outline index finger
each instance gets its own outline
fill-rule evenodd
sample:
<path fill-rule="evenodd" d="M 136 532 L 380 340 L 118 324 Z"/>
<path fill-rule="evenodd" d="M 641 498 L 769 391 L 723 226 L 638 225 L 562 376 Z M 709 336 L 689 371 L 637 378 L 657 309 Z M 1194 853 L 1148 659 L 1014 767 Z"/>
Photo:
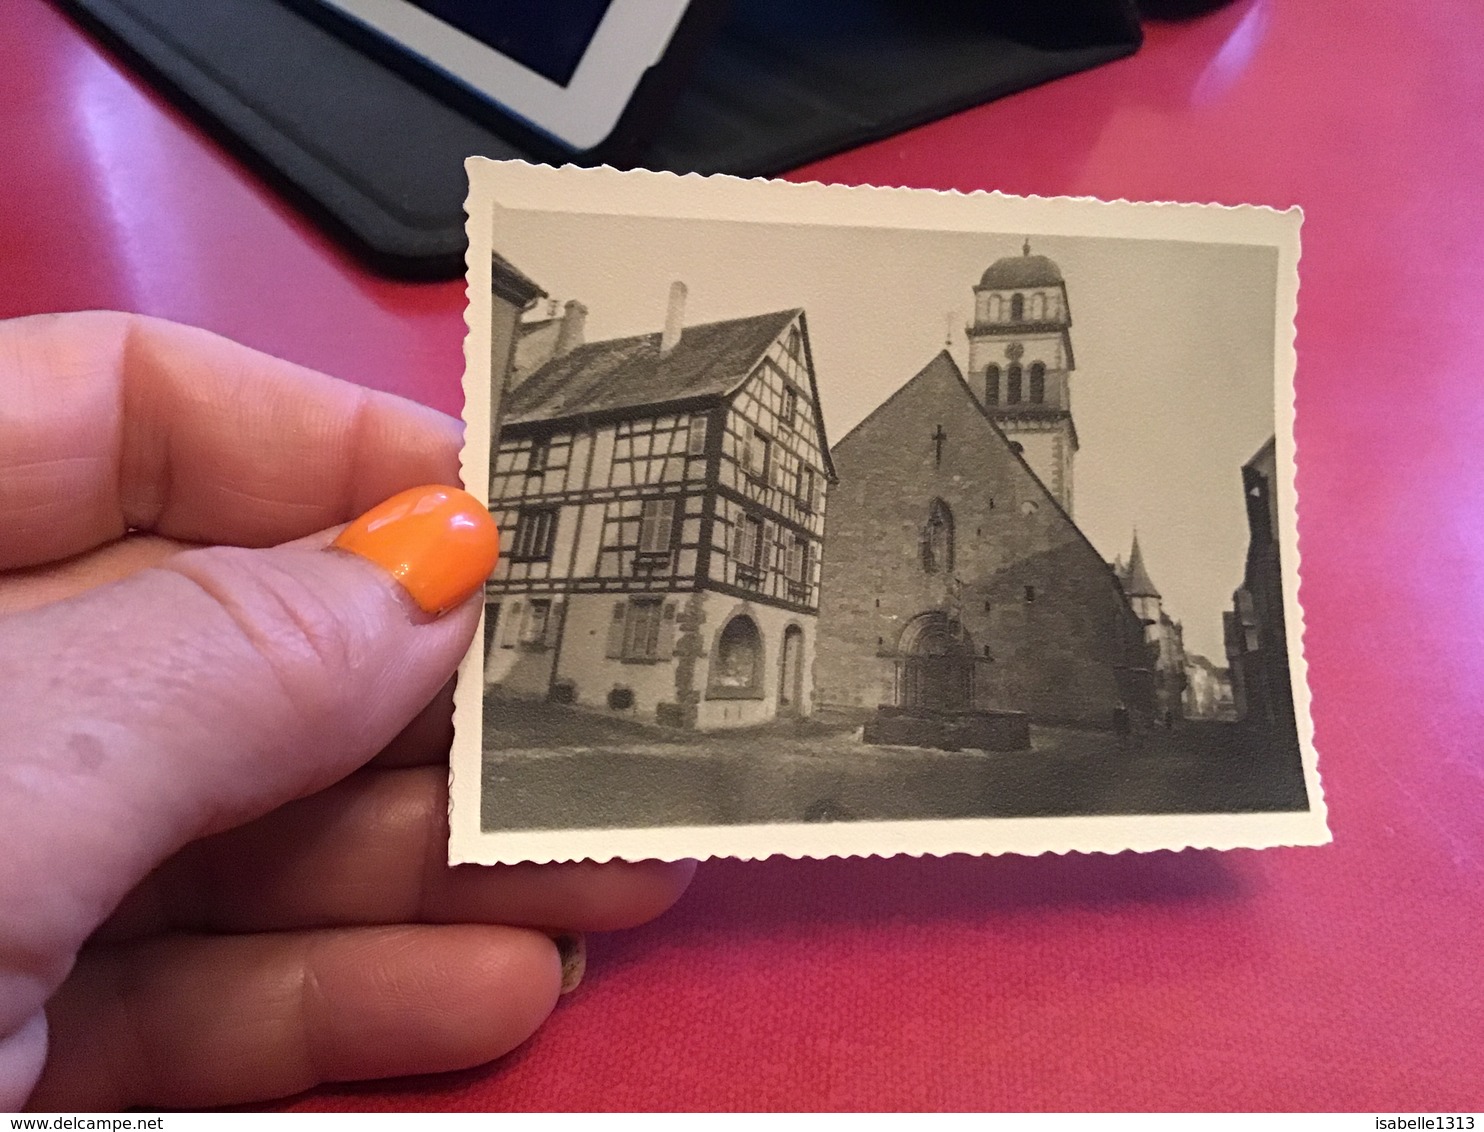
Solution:
<path fill-rule="evenodd" d="M 81 553 L 135 529 L 191 542 L 263 547 L 294 539 L 353 518 L 398 491 L 422 484 L 458 484 L 459 422 L 409 401 L 356 386 L 233 343 L 209 332 L 142 316 L 89 311 L 0 321 L 0 531 L 0 570 L 31 566 Z"/>

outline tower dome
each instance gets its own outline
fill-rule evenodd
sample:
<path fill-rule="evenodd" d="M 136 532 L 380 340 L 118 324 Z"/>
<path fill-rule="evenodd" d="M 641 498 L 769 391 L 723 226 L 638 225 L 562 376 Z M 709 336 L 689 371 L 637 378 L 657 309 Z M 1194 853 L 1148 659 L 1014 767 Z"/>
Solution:
<path fill-rule="evenodd" d="M 985 270 L 980 280 L 979 289 L 1002 290 L 1062 285 L 1064 281 L 1059 268 L 1053 261 L 1044 256 L 1031 254 L 1029 240 L 1023 246 L 1022 255 L 1004 257 L 996 261 Z"/>

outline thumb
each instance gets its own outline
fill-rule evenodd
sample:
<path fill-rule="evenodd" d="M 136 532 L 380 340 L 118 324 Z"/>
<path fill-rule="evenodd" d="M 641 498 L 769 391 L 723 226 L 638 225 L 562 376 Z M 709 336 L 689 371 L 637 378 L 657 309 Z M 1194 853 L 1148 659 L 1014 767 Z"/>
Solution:
<path fill-rule="evenodd" d="M 471 641 L 480 610 L 471 598 L 495 565 L 499 538 L 487 511 L 471 496 L 454 488 L 432 487 L 403 492 L 353 523 L 331 545 L 328 535 L 266 550 L 211 548 L 179 554 L 156 567 L 69 600 L 0 621 L 0 823 L 7 849 L 0 857 L 0 1035 L 15 1032 L 64 978 L 73 954 L 132 886 L 181 845 L 201 835 L 239 824 L 342 778 L 385 746 L 444 685 Z"/>

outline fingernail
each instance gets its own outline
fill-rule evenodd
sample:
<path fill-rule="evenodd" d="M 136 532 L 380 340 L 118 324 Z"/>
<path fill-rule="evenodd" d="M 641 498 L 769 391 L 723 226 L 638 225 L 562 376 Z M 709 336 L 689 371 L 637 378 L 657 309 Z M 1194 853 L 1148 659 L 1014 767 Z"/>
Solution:
<path fill-rule="evenodd" d="M 564 933 L 553 938 L 561 961 L 561 977 L 560 994 L 565 995 L 575 990 L 581 982 L 585 973 L 586 961 L 585 936 L 579 933 Z"/>
<path fill-rule="evenodd" d="M 482 586 L 497 564 L 499 549 L 499 530 L 484 505 L 462 489 L 433 485 L 404 490 L 361 516 L 342 531 L 332 545 L 372 561 L 392 574 L 422 610 L 439 615 L 459 605 Z"/>

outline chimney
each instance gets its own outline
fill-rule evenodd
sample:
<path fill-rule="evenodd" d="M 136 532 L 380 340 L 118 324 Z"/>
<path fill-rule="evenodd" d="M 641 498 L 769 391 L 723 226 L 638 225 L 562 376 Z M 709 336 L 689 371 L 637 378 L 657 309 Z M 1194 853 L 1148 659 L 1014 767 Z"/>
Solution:
<path fill-rule="evenodd" d="M 660 344 L 660 354 L 668 354 L 678 344 L 684 327 L 684 318 L 687 289 L 683 282 L 675 281 L 670 285 L 667 313 Z"/>
<path fill-rule="evenodd" d="M 552 357 L 562 357 L 584 343 L 585 318 L 588 312 L 584 304 L 574 299 L 567 301 L 557 334 Z"/>

